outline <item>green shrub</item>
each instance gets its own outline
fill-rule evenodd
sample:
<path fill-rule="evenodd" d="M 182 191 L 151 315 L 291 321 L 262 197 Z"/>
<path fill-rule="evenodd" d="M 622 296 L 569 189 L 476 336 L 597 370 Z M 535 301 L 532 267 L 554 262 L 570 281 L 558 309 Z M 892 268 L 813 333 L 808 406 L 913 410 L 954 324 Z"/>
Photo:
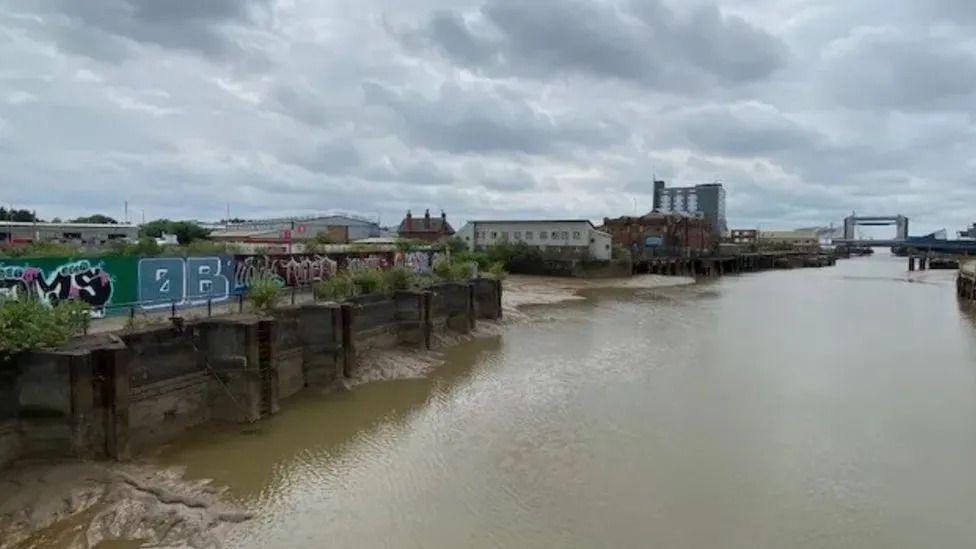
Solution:
<path fill-rule="evenodd" d="M 348 274 L 339 274 L 317 285 L 314 290 L 317 298 L 328 301 L 343 301 L 356 295 L 356 287 L 351 278 Z"/>
<path fill-rule="evenodd" d="M 507 277 L 508 273 L 505 264 L 501 262 L 496 262 L 491 264 L 487 270 L 487 274 L 492 278 L 499 280 L 503 280 Z"/>
<path fill-rule="evenodd" d="M 35 257 L 65 257 L 76 256 L 83 253 L 82 247 L 78 245 L 55 242 L 37 242 L 21 246 L 8 246 L 0 247 L 0 258 Z"/>
<path fill-rule="evenodd" d="M 385 290 L 390 292 L 400 290 L 406 290 L 410 288 L 414 285 L 414 274 L 409 269 L 403 268 L 393 268 L 383 272 Z"/>
<path fill-rule="evenodd" d="M 457 253 L 452 253 L 451 259 L 456 262 L 471 262 L 476 263 L 479 267 L 479 269 L 488 269 L 493 263 L 486 253 L 482 252 L 476 252 L 464 251 Z"/>
<path fill-rule="evenodd" d="M 89 317 L 89 305 L 81 300 L 63 301 L 53 308 L 33 299 L 23 300 L 0 300 L 0 358 L 22 351 L 38 348 L 51 347 L 62 345 L 81 332 Z"/>
<path fill-rule="evenodd" d="M 442 279 L 450 279 L 452 275 L 452 264 L 451 260 L 445 258 L 435 262 L 432 268 L 433 274 Z"/>
<path fill-rule="evenodd" d="M 450 280 L 455 281 L 469 281 L 477 270 L 477 264 L 472 262 L 452 262 L 450 274 Z"/>
<path fill-rule="evenodd" d="M 385 279 L 382 272 L 378 269 L 363 269 L 352 274 L 352 281 L 358 294 L 363 294 L 386 293 Z"/>
<path fill-rule="evenodd" d="M 279 297 L 280 281 L 274 277 L 267 276 L 265 277 L 257 278 L 250 283 L 247 296 L 254 309 L 263 314 L 269 314 L 275 309 Z"/>

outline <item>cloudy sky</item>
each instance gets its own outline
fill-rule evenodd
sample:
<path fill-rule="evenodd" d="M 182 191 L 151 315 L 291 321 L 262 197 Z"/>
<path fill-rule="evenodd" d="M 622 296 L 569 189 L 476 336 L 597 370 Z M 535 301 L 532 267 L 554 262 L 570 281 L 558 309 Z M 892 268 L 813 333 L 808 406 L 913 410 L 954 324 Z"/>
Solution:
<path fill-rule="evenodd" d="M 220 219 L 229 203 L 234 216 L 249 217 L 345 210 L 396 222 L 406 209 L 445 209 L 455 224 L 471 218 L 543 216 L 600 218 L 650 210 L 652 173 L 677 186 L 721 180 L 727 188 L 730 226 L 784 228 L 840 221 L 846 213 L 903 213 L 913 219 L 913 231 L 960 228 L 976 218 L 976 3 L 971 0 L 178 0 L 21 0 L 0 9 L 0 203 L 35 209 L 44 218 L 101 212 L 118 216 L 126 199 L 133 216 Z"/>

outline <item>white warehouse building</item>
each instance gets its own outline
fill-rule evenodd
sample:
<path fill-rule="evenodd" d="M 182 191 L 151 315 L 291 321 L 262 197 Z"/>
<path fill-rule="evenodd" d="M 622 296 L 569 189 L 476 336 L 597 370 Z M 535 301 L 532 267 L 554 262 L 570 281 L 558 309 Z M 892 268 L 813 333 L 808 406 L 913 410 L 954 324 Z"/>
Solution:
<path fill-rule="evenodd" d="M 457 234 L 471 250 L 481 250 L 493 245 L 505 243 L 522 243 L 539 248 L 544 251 L 574 258 L 607 261 L 611 260 L 612 246 L 612 238 L 610 234 L 597 230 L 589 220 L 500 220 L 496 221 L 470 221 Z"/>

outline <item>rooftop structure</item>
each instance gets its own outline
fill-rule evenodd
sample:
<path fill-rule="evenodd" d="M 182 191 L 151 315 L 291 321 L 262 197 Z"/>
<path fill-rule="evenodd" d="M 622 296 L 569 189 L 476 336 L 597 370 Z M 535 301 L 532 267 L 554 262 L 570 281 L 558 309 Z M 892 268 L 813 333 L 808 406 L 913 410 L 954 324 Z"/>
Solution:
<path fill-rule="evenodd" d="M 0 221 L 0 246 L 9 245 L 20 245 L 38 242 L 58 242 L 80 244 L 88 246 L 98 246 L 117 241 L 134 241 L 138 239 L 139 226 L 128 224 L 72 223 L 27 222 Z"/>

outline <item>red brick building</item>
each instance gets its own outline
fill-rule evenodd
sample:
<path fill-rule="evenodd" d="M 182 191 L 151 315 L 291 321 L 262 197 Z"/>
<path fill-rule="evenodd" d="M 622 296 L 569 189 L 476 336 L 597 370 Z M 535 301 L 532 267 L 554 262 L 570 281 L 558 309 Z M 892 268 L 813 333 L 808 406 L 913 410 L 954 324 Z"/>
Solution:
<path fill-rule="evenodd" d="M 614 243 L 625 247 L 633 252 L 639 253 L 651 249 L 690 250 L 694 252 L 702 252 L 710 250 L 716 245 L 715 236 L 708 221 L 703 218 L 674 213 L 662 213 L 652 212 L 640 217 L 622 217 L 614 219 L 605 218 L 601 230 L 612 235 Z"/>
<path fill-rule="evenodd" d="M 398 235 L 403 238 L 436 242 L 446 239 L 454 235 L 455 231 L 447 221 L 446 214 L 442 211 L 439 218 L 431 218 L 429 210 L 426 210 L 423 218 L 414 218 L 409 210 L 401 223 L 398 230 Z"/>

